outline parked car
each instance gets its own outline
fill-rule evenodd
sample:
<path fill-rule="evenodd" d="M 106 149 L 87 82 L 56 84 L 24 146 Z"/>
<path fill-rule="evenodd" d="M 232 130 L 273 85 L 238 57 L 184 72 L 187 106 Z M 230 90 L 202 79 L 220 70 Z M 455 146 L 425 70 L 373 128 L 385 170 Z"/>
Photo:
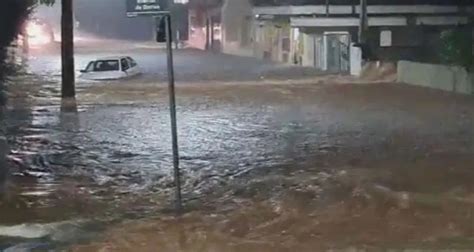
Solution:
<path fill-rule="evenodd" d="M 126 56 L 118 57 L 110 57 L 98 59 L 93 61 L 89 62 L 85 69 L 81 70 L 81 74 L 79 78 L 91 80 L 111 80 L 127 78 L 141 74 L 141 72 L 135 60 L 130 57 Z"/>

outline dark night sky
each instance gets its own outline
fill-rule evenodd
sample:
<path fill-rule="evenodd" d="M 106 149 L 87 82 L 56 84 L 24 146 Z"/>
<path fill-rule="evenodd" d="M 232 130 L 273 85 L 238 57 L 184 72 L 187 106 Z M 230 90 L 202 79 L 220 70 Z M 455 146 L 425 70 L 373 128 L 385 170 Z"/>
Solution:
<path fill-rule="evenodd" d="M 80 22 L 82 30 L 104 36 L 114 38 L 147 40 L 152 38 L 153 21 L 152 17 L 146 17 L 128 18 L 126 15 L 125 1 L 113 0 L 75 0 L 75 11 L 77 20 Z"/>
<path fill-rule="evenodd" d="M 153 18 L 149 16 L 130 18 L 126 17 L 126 2 L 123 0 L 75 0 L 75 9 L 76 17 L 80 24 L 83 31 L 92 33 L 112 38 L 143 40 L 148 40 L 152 39 L 154 26 L 155 22 Z M 179 5 L 181 12 L 173 12 L 175 26 L 179 22 L 182 38 L 186 38 L 188 29 L 187 24 L 188 19 L 186 9 L 183 5 Z M 179 9 L 175 6 L 173 10 Z"/>

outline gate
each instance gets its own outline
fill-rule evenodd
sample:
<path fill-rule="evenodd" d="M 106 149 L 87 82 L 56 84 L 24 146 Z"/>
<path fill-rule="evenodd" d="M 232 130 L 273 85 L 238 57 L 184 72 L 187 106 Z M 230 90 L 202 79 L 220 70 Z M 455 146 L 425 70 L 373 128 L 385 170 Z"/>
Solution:
<path fill-rule="evenodd" d="M 326 38 L 327 67 L 327 70 L 331 72 L 344 73 L 349 72 L 350 68 L 350 41 L 349 34 L 325 34 Z"/>

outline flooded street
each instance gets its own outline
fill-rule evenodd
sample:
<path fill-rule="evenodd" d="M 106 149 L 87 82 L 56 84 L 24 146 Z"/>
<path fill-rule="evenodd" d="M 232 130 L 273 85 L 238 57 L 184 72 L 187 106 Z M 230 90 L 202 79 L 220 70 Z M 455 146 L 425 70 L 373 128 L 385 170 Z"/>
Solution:
<path fill-rule="evenodd" d="M 13 251 L 47 250 L 96 251 L 318 251 L 333 249 L 359 248 L 366 249 L 440 248 L 472 249 L 474 245 L 474 108 L 474 100 L 470 97 L 390 83 L 351 84 L 338 81 L 306 68 L 290 68 L 250 59 L 185 50 L 177 51 L 177 78 L 178 128 L 186 214 L 176 219 L 170 210 L 173 198 L 171 143 L 164 54 L 160 52 L 157 60 L 152 52 L 156 49 L 139 48 L 128 51 L 143 69 L 144 74 L 134 79 L 104 83 L 78 82 L 78 112 L 60 112 L 57 56 L 39 55 L 30 58 L 29 75 L 17 78 L 10 86 L 11 100 L 5 115 L 5 125 L 11 148 L 11 173 L 4 198 L 0 203 L 0 250 Z M 98 53 L 79 49 L 75 68 L 80 69 Z M 117 50 L 102 54 L 119 54 Z"/>
<path fill-rule="evenodd" d="M 175 50 L 174 57 L 176 81 L 180 82 L 193 83 L 211 81 L 253 81 L 267 78 L 272 79 L 296 79 L 314 76 L 316 74 L 320 74 L 316 69 L 307 67 L 284 66 L 266 61 L 257 60 L 249 57 L 238 57 L 217 53 L 210 53 L 192 49 Z M 143 74 L 139 79 L 143 82 L 161 83 L 167 81 L 166 49 L 153 43 L 134 43 L 110 40 L 89 42 L 84 45 L 79 43 L 76 48 L 75 61 L 76 71 L 84 69 L 90 61 L 112 56 L 130 56 L 137 62 Z M 35 50 L 30 57 L 29 68 L 30 73 L 38 74 L 54 81 L 60 81 L 60 72 L 61 66 L 58 48 L 53 47 L 48 50 Z"/>

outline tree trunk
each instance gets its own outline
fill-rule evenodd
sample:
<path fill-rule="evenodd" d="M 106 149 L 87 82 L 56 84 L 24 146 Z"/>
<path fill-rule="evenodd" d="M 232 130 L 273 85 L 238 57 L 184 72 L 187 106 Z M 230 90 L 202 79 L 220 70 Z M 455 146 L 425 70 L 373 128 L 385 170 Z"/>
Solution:
<path fill-rule="evenodd" d="M 61 31 L 61 42 L 62 64 L 62 88 L 61 90 L 62 98 L 75 98 L 75 80 L 74 57 L 74 43 L 73 39 L 74 35 L 73 32 L 74 28 L 73 9 L 73 5 L 72 0 L 62 0 L 62 8 Z"/>

